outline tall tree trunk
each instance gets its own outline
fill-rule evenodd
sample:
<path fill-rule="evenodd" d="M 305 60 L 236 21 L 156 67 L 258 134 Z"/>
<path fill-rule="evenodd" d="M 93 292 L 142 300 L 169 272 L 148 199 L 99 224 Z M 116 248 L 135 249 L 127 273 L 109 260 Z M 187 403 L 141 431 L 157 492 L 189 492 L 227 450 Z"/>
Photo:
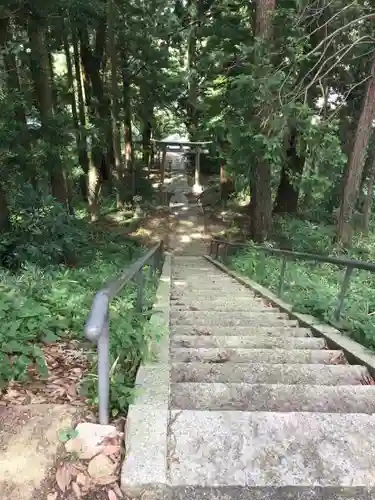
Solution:
<path fill-rule="evenodd" d="M 146 117 L 143 123 L 142 138 L 142 160 L 146 168 L 149 169 L 150 165 L 150 153 L 151 145 L 152 125 L 150 117 L 151 116 L 146 116 Z"/>
<path fill-rule="evenodd" d="M 85 105 L 85 98 L 83 89 L 82 74 L 80 60 L 78 41 L 75 28 L 73 26 L 72 33 L 72 41 L 75 79 L 77 90 L 78 113 L 79 135 L 79 143 L 80 147 L 79 151 L 80 159 L 80 163 L 84 173 L 80 177 L 80 186 L 82 195 L 85 200 L 88 201 L 88 173 L 90 168 L 93 168 L 91 164 L 92 160 L 91 151 L 88 144 L 87 137 L 87 125 Z"/>
<path fill-rule="evenodd" d="M 108 0 L 108 15 L 107 19 L 108 27 L 108 52 L 110 64 L 111 76 L 111 101 L 112 129 L 113 147 L 116 184 L 116 194 L 117 208 L 123 208 L 125 203 L 124 187 L 125 177 L 125 172 L 123 159 L 121 149 L 121 136 L 120 131 L 119 108 L 118 104 L 119 98 L 119 93 L 117 77 L 117 53 L 115 29 L 114 23 L 115 19 L 114 0 Z"/>
<path fill-rule="evenodd" d="M 261 242 L 265 240 L 272 223 L 272 205 L 271 182 L 271 166 L 265 155 L 260 155 L 254 170 L 254 199 L 252 205 L 253 213 L 252 215 L 253 219 L 251 227 L 253 240 L 257 242 Z M 260 38 L 267 39 L 271 36 L 272 24 L 272 19 L 276 4 L 276 0 L 257 0 L 256 11 L 256 36 Z M 268 135 L 262 124 L 268 122 L 270 111 L 265 103 L 262 109 L 258 120 L 260 132 L 266 135 Z M 262 64 L 260 59 L 256 62 L 261 68 Z"/>
<path fill-rule="evenodd" d="M 126 168 L 131 172 L 134 162 L 134 151 L 133 147 L 132 124 L 132 114 L 130 96 L 130 84 L 128 80 L 127 75 L 124 69 L 122 73 L 123 85 L 123 101 L 124 123 L 124 132 L 125 152 Z"/>
<path fill-rule="evenodd" d="M 98 100 L 98 96 L 103 96 L 103 91 L 102 84 L 99 73 L 100 64 L 93 55 L 89 42 L 87 30 L 82 28 L 79 32 L 80 54 L 83 70 L 83 78 L 86 103 L 88 108 L 91 125 L 95 125 L 103 112 L 103 107 L 101 107 L 101 113 L 98 112 L 98 107 L 94 102 Z M 89 210 L 91 221 L 96 221 L 99 217 L 99 195 L 101 188 L 101 183 L 105 175 L 106 168 L 102 167 L 106 165 L 106 155 L 103 150 L 103 146 L 102 142 L 96 133 L 90 136 L 91 141 L 92 153 L 89 157 L 89 161 L 88 182 L 87 186 Z M 81 70 L 78 60 L 78 40 L 74 32 L 75 60 L 76 73 Z M 85 110 L 82 104 L 83 100 L 80 100 L 80 117 L 86 124 Z M 105 134 L 107 126 L 102 129 Z M 105 123 L 109 124 L 107 118 Z M 95 81 L 95 91 L 93 85 Z"/>
<path fill-rule="evenodd" d="M 277 214 L 296 214 L 298 209 L 299 185 L 302 175 L 305 162 L 305 158 L 304 155 L 299 155 L 297 151 L 297 140 L 298 134 L 296 129 L 293 126 L 289 133 L 288 145 L 286 153 L 287 161 L 283 164 L 278 188 L 273 211 Z"/>
<path fill-rule="evenodd" d="M 368 234 L 372 208 L 373 202 L 374 185 L 375 177 L 375 152 L 372 151 L 369 160 L 367 190 L 363 206 L 363 230 L 365 234 Z"/>
<path fill-rule="evenodd" d="M 354 139 L 354 145 L 348 160 L 345 185 L 343 191 L 338 222 L 337 233 L 338 240 L 345 244 L 349 243 L 351 239 L 351 222 L 356 202 L 364 164 L 367 147 L 372 130 L 372 124 L 375 114 L 375 55 L 371 65 L 371 74 L 366 87 L 366 91 Z"/>
<path fill-rule="evenodd" d="M 187 129 L 190 141 L 197 141 L 198 125 L 198 93 L 197 70 L 196 66 L 197 60 L 197 21 L 198 15 L 197 0 L 191 0 L 189 5 L 191 26 L 188 33 L 187 48 L 188 95 L 187 104 Z"/>
<path fill-rule="evenodd" d="M 76 131 L 76 139 L 79 158 L 79 162 L 86 176 L 88 171 L 88 162 L 87 149 L 81 133 L 81 126 L 78 113 L 75 88 L 74 81 L 73 66 L 67 29 L 64 26 L 63 39 L 64 50 L 65 54 L 67 67 L 67 76 L 72 112 L 73 121 Z M 81 87 L 77 90 L 78 100 L 80 92 L 82 95 L 82 87 L 79 81 L 81 77 L 79 73 L 76 77 L 77 87 Z"/>
<path fill-rule="evenodd" d="M 1 183 L 0 185 L 0 234 L 11 230 L 10 216 L 9 211 L 7 199 L 4 188 Z"/>
<path fill-rule="evenodd" d="M 101 166 L 101 173 L 103 180 L 111 181 L 110 165 L 107 160 L 111 156 L 109 152 L 113 143 L 111 121 L 110 104 L 104 93 L 103 83 L 101 77 L 100 70 L 102 62 L 102 32 L 102 28 L 98 29 L 96 40 L 95 54 L 90 47 L 89 37 L 86 28 L 81 28 L 79 33 L 82 65 L 85 73 L 85 87 L 87 102 L 90 112 L 90 119 L 95 123 L 99 122 L 103 131 L 100 135 L 102 139 L 100 144 L 102 157 L 100 162 Z M 102 24 L 106 25 L 103 20 Z M 100 153 L 97 150 L 96 154 Z"/>
<path fill-rule="evenodd" d="M 123 67 L 122 68 L 122 79 L 123 101 L 124 125 L 125 160 L 125 169 L 131 174 L 132 192 L 132 196 L 136 196 L 136 172 L 134 150 L 133 145 L 132 122 L 132 110 L 130 96 L 130 82 L 125 65 L 126 57 L 126 53 L 122 52 Z"/>
<path fill-rule="evenodd" d="M 16 93 L 14 101 L 14 117 L 20 128 L 19 139 L 25 152 L 25 156 L 28 156 L 30 149 L 30 137 L 27 125 L 25 109 L 22 100 L 21 86 L 20 84 L 18 68 L 16 57 L 13 51 L 6 51 L 3 55 L 4 67 L 6 74 L 6 83 L 9 94 Z M 0 18 L 0 47 L 2 47 L 13 38 L 10 31 L 10 18 Z M 26 161 L 28 172 L 25 172 L 25 175 L 29 180 L 32 186 L 36 191 L 37 187 L 37 178 L 35 166 Z"/>
<path fill-rule="evenodd" d="M 53 108 L 53 103 L 52 80 L 50 69 L 48 50 L 45 34 L 45 28 L 42 22 L 37 22 L 33 19 L 29 19 L 28 26 L 28 31 L 31 49 L 31 68 L 38 104 L 43 133 L 48 142 L 50 135 L 50 129 L 54 115 Z M 52 194 L 58 201 L 68 207 L 68 192 L 62 162 L 59 153 L 48 153 L 47 161 L 49 170 Z"/>

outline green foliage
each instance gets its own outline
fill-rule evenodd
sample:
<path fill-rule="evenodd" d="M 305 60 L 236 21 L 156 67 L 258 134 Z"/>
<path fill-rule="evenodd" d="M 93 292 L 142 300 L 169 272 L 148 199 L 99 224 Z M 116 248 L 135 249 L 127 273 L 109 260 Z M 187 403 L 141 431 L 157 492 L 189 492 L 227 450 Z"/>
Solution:
<path fill-rule="evenodd" d="M 81 245 L 86 243 L 84 236 L 85 230 L 83 222 L 67 212 L 66 208 L 56 202 L 52 197 L 48 196 L 43 198 L 31 188 L 16 194 L 10 201 L 12 232 L 0 235 L 0 254 L 3 265 L 9 268 L 16 268 L 27 262 L 42 266 L 59 263 L 74 264 L 75 254 L 79 253 Z"/>
<path fill-rule="evenodd" d="M 284 278 L 283 299 L 287 302 L 291 303 L 295 311 L 311 314 L 323 321 L 333 323 L 363 345 L 375 350 L 375 330 L 373 320 L 373 314 L 375 310 L 375 288 L 373 274 L 363 271 L 355 270 L 350 283 L 350 288 L 345 299 L 343 314 L 338 325 L 334 319 L 334 312 L 338 302 L 338 297 L 343 277 L 344 269 L 333 265 L 321 263 L 313 263 L 302 261 L 288 261 Z M 314 225 L 310 223 L 291 219 L 277 221 L 278 240 L 286 241 L 290 238 L 290 249 L 303 252 L 331 254 L 340 257 L 339 250 L 332 245 L 332 228 L 322 225 Z M 232 267 L 275 292 L 278 290 L 281 263 L 280 258 L 259 252 L 250 245 L 245 249 L 238 251 L 230 260 Z M 361 246 L 354 245 L 350 253 L 349 258 L 359 258 L 362 252 L 363 240 L 355 242 Z M 375 236 L 372 232 L 367 242 L 368 247 L 374 248 L 373 244 Z M 374 258 L 373 251 L 370 260 Z"/>
<path fill-rule="evenodd" d="M 135 285 L 130 285 L 123 290 L 120 295 L 113 300 L 110 305 L 110 409 L 113 417 L 125 411 L 134 396 L 134 384 L 137 371 L 141 362 L 148 358 L 150 342 L 158 338 L 160 332 L 148 324 L 149 312 L 153 302 L 153 296 L 156 288 L 157 280 L 153 277 L 149 277 L 147 268 L 145 274 L 144 302 L 143 313 L 136 312 L 134 308 L 137 293 Z M 93 360 L 93 373 L 86 378 L 83 385 L 83 390 L 90 403 L 96 405 L 98 401 L 97 396 L 97 357 L 94 353 Z"/>
<path fill-rule="evenodd" d="M 0 317 L 5 325 L 0 334 L 0 384 L 4 385 L 11 380 L 26 380 L 30 366 L 35 366 L 42 377 L 47 374 L 41 347 L 43 343 L 56 342 L 59 338 L 72 337 L 81 338 L 83 325 L 87 317 L 93 294 L 137 256 L 139 251 L 134 242 L 124 240 L 121 234 L 106 232 L 85 230 L 86 246 L 81 248 L 81 253 L 75 267 L 51 265 L 44 268 L 29 264 L 16 274 L 12 274 L 4 270 L 0 273 Z M 134 291 L 128 297 L 125 293 L 121 303 L 122 313 L 113 321 L 116 328 L 123 332 L 124 325 L 128 325 L 130 310 L 133 301 Z"/>
<path fill-rule="evenodd" d="M 59 441 L 65 443 L 71 439 L 72 439 L 78 436 L 78 432 L 75 429 L 71 428 L 66 428 L 68 429 L 63 429 L 59 431 L 58 435 L 59 439 Z"/>

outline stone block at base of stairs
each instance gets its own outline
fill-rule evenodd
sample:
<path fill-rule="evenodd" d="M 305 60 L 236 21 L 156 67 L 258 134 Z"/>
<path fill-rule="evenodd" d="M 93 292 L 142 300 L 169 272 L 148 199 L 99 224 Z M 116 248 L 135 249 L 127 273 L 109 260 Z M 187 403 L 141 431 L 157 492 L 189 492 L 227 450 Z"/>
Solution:
<path fill-rule="evenodd" d="M 318 364 L 340 364 L 343 356 L 342 351 L 318 350 L 292 349 L 229 349 L 207 348 L 171 348 L 171 361 L 192 362 L 198 361 L 210 363 L 223 363 L 228 362 L 245 363 L 249 362 L 256 363 L 262 363 L 275 364 L 284 363 L 291 364 L 295 363 Z"/>
<path fill-rule="evenodd" d="M 139 496 L 145 490 L 149 490 L 153 495 L 148 499 L 162 500 L 166 481 L 168 408 L 169 398 L 169 327 L 170 263 L 171 259 L 170 255 L 166 255 L 165 261 L 158 288 L 154 308 L 157 312 L 152 315 L 148 326 L 150 342 L 149 351 L 150 359 L 140 366 L 136 378 L 136 397 L 134 403 L 129 406 L 125 430 L 125 455 L 121 473 L 121 486 L 128 497 Z M 154 496 L 157 490 L 159 496 Z M 157 484 L 162 487 L 156 489 Z"/>
<path fill-rule="evenodd" d="M 137 405 L 130 406 L 127 416 L 125 439 L 125 451 L 126 455 L 122 466 L 121 475 L 121 488 L 125 494 L 131 498 L 141 496 L 142 492 L 148 489 L 152 490 L 158 485 L 162 488 L 167 482 L 167 440 L 168 418 L 169 413 L 167 407 L 163 409 L 148 405 Z"/>
<path fill-rule="evenodd" d="M 176 383 L 171 385 L 171 407 L 175 409 L 190 410 L 229 410 L 252 411 L 289 412 L 359 413 L 365 413 L 370 414 L 375 413 L 375 387 L 371 385 L 340 386 L 314 385 L 305 385 L 226 383 L 193 383 Z"/>
<path fill-rule="evenodd" d="M 169 482 L 173 486 L 222 486 L 285 487 L 302 486 L 306 487 L 327 486 L 346 487 L 359 486 L 375 488 L 375 418 L 369 415 L 359 414 L 287 413 L 257 412 L 171 410 L 168 439 Z"/>
<path fill-rule="evenodd" d="M 292 324 L 289 326 L 251 326 L 253 325 L 236 327 L 205 326 L 173 325 L 170 326 L 171 336 L 175 335 L 210 336 L 210 335 L 217 336 L 255 336 L 288 337 L 303 337 L 312 336 L 310 329 L 306 328 L 300 328 Z M 297 325 L 297 321 L 293 324 Z"/>

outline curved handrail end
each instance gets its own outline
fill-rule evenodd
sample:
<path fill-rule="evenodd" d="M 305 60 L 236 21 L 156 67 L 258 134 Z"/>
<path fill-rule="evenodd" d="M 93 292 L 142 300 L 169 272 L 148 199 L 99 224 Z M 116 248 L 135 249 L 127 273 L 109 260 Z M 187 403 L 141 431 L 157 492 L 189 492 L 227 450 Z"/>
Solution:
<path fill-rule="evenodd" d="M 107 321 L 108 315 L 109 299 L 109 295 L 105 290 L 101 290 L 95 294 L 92 304 L 90 312 L 84 328 L 84 332 L 87 339 L 93 342 L 97 342 L 102 333 L 104 327 Z"/>

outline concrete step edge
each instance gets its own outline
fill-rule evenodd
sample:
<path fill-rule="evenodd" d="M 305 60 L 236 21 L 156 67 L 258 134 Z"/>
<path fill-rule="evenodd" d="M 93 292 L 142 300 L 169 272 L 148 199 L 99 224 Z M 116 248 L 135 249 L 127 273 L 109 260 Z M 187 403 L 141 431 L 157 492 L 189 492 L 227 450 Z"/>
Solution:
<path fill-rule="evenodd" d="M 173 409 L 222 410 L 285 412 L 305 411 L 331 413 L 364 413 L 371 414 L 375 413 L 375 385 L 342 385 L 338 386 L 316 385 L 258 384 L 236 383 L 172 383 L 170 390 L 170 404 Z"/>
<path fill-rule="evenodd" d="M 194 336 L 190 335 L 173 335 L 171 338 L 171 345 L 174 347 L 197 348 L 201 347 L 234 348 L 244 348 L 251 347 L 255 348 L 259 347 L 272 349 L 276 347 L 288 349 L 323 349 L 327 346 L 325 340 L 321 338 L 311 337 L 279 337 L 239 336 L 206 336 L 198 335 Z"/>
<path fill-rule="evenodd" d="M 180 361 L 187 362 L 196 361 L 210 363 L 224 363 L 229 361 L 238 363 L 245 362 L 257 362 L 278 364 L 280 363 L 329 364 L 347 364 L 342 351 L 302 349 L 257 349 L 253 348 L 245 349 L 239 348 L 235 349 L 203 348 L 179 348 L 171 347 L 170 352 L 172 361 Z"/>
<path fill-rule="evenodd" d="M 171 362 L 170 381 L 177 383 L 181 382 L 188 383 L 193 382 L 212 383 L 231 383 L 270 384 L 285 384 L 290 385 L 294 384 L 317 385 L 360 385 L 365 381 L 370 379 L 368 371 L 364 366 L 358 365 L 287 364 L 243 363 L 228 362 L 223 364 L 214 364 L 195 362 Z"/>

